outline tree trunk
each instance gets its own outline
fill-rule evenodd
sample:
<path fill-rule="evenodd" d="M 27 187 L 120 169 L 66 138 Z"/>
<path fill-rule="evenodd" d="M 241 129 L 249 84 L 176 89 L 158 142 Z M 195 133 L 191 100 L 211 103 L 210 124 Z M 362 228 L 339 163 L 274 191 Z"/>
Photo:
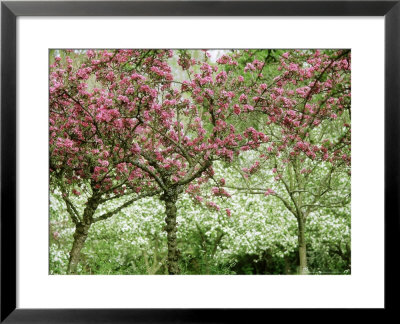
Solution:
<path fill-rule="evenodd" d="M 290 261 L 288 256 L 286 255 L 284 255 L 284 273 L 285 275 L 290 274 Z"/>
<path fill-rule="evenodd" d="M 177 198 L 177 192 L 167 194 L 166 192 L 161 199 L 165 202 L 166 219 L 165 217 L 166 224 L 165 229 L 167 233 L 168 257 L 167 259 L 168 273 L 172 275 L 179 274 L 178 256 L 179 252 L 177 248 L 177 238 L 176 240 L 177 224 L 176 220 L 177 212 L 176 204 Z"/>
<path fill-rule="evenodd" d="M 305 228 L 305 221 L 302 215 L 301 214 L 298 218 L 298 237 L 299 251 L 299 255 L 300 265 L 299 274 L 303 275 L 307 275 L 308 273 L 307 261 L 306 250 Z"/>
<path fill-rule="evenodd" d="M 76 272 L 77 266 L 79 262 L 81 249 L 82 249 L 87 238 L 89 229 L 91 224 L 85 225 L 87 224 L 79 223 L 76 226 L 75 232 L 73 236 L 74 237 L 74 241 L 70 253 L 70 257 L 67 271 L 68 271 L 69 274 L 75 274 Z"/>
<path fill-rule="evenodd" d="M 68 263 L 67 273 L 71 274 L 75 274 L 77 269 L 78 264 L 80 259 L 80 253 L 82 249 L 87 238 L 90 227 L 93 222 L 93 216 L 99 204 L 94 198 L 88 200 L 87 205 L 85 208 L 83 215 L 83 221 L 76 224 L 75 232 L 73 236 L 74 240 L 70 253 L 69 264 Z"/>

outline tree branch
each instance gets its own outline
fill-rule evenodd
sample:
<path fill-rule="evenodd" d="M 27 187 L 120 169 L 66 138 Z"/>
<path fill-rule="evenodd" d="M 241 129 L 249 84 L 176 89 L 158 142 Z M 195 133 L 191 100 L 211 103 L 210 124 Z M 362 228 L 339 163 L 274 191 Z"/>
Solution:
<path fill-rule="evenodd" d="M 112 211 L 105 213 L 104 214 L 93 219 L 93 223 L 109 218 L 118 212 L 132 204 L 134 202 L 143 198 L 148 197 L 154 196 L 160 193 L 160 191 L 155 191 L 155 192 L 143 194 L 129 200 L 117 208 Z"/>
<path fill-rule="evenodd" d="M 71 218 L 75 225 L 81 222 L 79 215 L 79 214 L 76 208 L 73 204 L 67 197 L 63 197 L 64 202 L 65 201 L 67 208 L 68 213 L 70 214 Z"/>
<path fill-rule="evenodd" d="M 211 164 L 212 164 L 210 160 L 207 160 L 205 164 L 202 166 L 201 166 L 199 170 L 198 170 L 194 173 L 190 175 L 190 173 L 188 176 L 177 182 L 177 185 L 184 185 L 189 183 L 196 178 L 201 175 L 201 173 L 211 166 Z"/>

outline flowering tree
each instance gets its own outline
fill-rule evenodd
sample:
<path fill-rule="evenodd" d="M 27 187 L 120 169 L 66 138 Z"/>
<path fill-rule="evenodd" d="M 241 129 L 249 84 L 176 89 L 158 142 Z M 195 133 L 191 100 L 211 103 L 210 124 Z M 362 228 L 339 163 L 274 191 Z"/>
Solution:
<path fill-rule="evenodd" d="M 85 59 L 78 64 L 74 59 L 78 55 L 72 51 L 63 61 L 59 56 L 51 67 L 50 82 L 50 158 L 51 178 L 61 191 L 72 219 L 76 225 L 75 240 L 71 253 L 70 268 L 73 272 L 79 258 L 79 253 L 92 223 L 109 217 L 136 200 L 144 196 L 159 194 L 165 205 L 168 252 L 168 267 L 170 275 L 179 273 L 176 237 L 176 203 L 180 194 L 186 189 L 198 202 L 202 200 L 199 187 L 213 175 L 212 164 L 215 160 L 233 161 L 243 145 L 256 145 L 265 138 L 260 132 L 256 139 L 244 137 L 235 130 L 235 124 L 241 111 L 238 104 L 242 99 L 238 95 L 243 92 L 243 77 L 236 72 L 228 72 L 208 61 L 208 54 L 206 50 L 200 59 L 194 59 L 189 51 L 177 51 L 178 66 L 187 76 L 187 80 L 176 82 L 170 66 L 174 53 L 169 50 L 87 50 Z M 97 205 L 131 193 L 136 195 L 115 210 L 94 218 Z M 78 188 L 83 188 L 89 200 L 81 216 L 69 197 L 82 194 Z M 232 57 L 225 55 L 217 61 L 220 66 L 239 67 Z M 252 106 L 244 105 L 244 111 L 253 110 Z M 208 202 L 209 208 L 218 208 L 213 202 Z M 247 93 L 258 86 L 247 86 Z M 217 194 L 228 194 L 222 191 Z"/>
<path fill-rule="evenodd" d="M 87 59 L 78 53 L 69 50 L 63 61 L 60 56 L 55 57 L 55 62 L 50 67 L 50 178 L 53 190 L 59 189 L 71 219 L 76 226 L 68 267 L 68 273 L 75 273 L 81 250 L 87 237 L 91 224 L 109 218 L 142 197 L 158 194 L 157 187 L 143 170 L 127 162 L 127 156 L 131 153 L 131 149 L 122 144 L 132 139 L 133 121 L 122 116 L 120 109 L 115 107 L 112 93 L 104 87 L 109 76 L 103 74 L 103 69 L 113 64 L 113 59 L 122 64 L 129 58 L 122 53 L 118 55 L 104 51 L 97 60 L 93 59 L 94 54 L 91 50 L 87 52 Z M 125 197 L 121 205 L 96 217 L 95 214 L 98 207 L 106 204 L 111 200 Z M 79 208 L 77 200 L 83 200 L 84 208 Z M 140 55 L 136 59 L 141 60 Z"/>
<path fill-rule="evenodd" d="M 242 112 L 248 114 L 248 118 L 257 121 L 244 135 L 255 139 L 261 133 L 270 140 L 258 148 L 252 147 L 258 154 L 253 159 L 253 164 L 249 165 L 247 159 L 242 170 L 243 185 L 227 186 L 236 190 L 276 197 L 296 217 L 298 225 L 298 241 L 300 265 L 300 273 L 307 273 L 307 265 L 305 231 L 307 217 L 313 212 L 327 208 L 341 208 L 350 202 L 350 190 L 349 185 L 350 177 L 351 133 L 350 122 L 351 116 L 350 103 L 351 99 L 350 76 L 350 51 L 346 50 L 329 51 L 295 50 L 284 52 L 276 64 L 276 71 L 271 78 L 259 74 L 258 78 L 266 82 L 259 85 L 258 95 L 251 97 L 245 92 L 240 96 L 243 107 L 251 105 L 252 109 Z M 255 63 L 247 63 L 245 69 L 255 69 Z M 245 80 L 252 84 L 252 78 Z M 273 180 L 266 183 L 267 179 Z"/>
<path fill-rule="evenodd" d="M 177 239 L 177 200 L 184 191 L 197 203 L 203 203 L 211 210 L 221 210 L 216 200 L 231 197 L 227 188 L 276 197 L 297 220 L 300 267 L 302 274 L 307 270 L 305 231 L 307 217 L 316 210 L 340 207 L 349 202 L 350 146 L 350 52 L 345 50 L 327 51 L 300 50 L 296 51 L 232 51 L 221 56 L 215 63 L 211 62 L 207 51 L 167 50 L 89 50 L 62 52 L 62 57 L 56 57 L 50 69 L 50 179 L 54 189 L 60 191 L 68 212 L 75 225 L 74 243 L 71 250 L 68 271 L 75 272 L 81 250 L 93 223 L 109 218 L 142 197 L 158 195 L 164 205 L 168 249 L 167 264 L 169 274 L 179 274 Z M 233 166 L 242 179 L 243 185 L 227 183 L 223 176 L 217 178 L 212 167 L 216 160 Z M 119 201 L 119 205 L 98 215 L 102 209 L 110 200 Z M 210 194 L 201 189 L 210 178 L 214 183 Z M 236 161 L 239 154 L 243 154 L 242 167 L 238 172 Z M 83 201 L 84 208 L 78 207 L 76 201 Z M 225 211 L 228 217 L 233 213 L 228 207 Z"/>

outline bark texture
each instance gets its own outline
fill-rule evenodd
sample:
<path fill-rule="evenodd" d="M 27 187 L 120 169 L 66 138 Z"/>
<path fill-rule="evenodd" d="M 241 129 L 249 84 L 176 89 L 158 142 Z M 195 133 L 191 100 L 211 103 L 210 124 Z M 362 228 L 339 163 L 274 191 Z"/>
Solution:
<path fill-rule="evenodd" d="M 80 253 L 83 247 L 88 235 L 89 227 L 90 229 L 90 224 L 88 225 L 81 223 L 77 223 L 76 226 L 75 232 L 73 236 L 74 237 L 74 241 L 70 253 L 70 257 L 68 267 L 68 273 L 71 274 L 75 274 L 77 269 L 77 266 L 79 262 L 80 258 Z"/>
<path fill-rule="evenodd" d="M 68 274 L 75 274 L 78 266 L 82 249 L 87 238 L 90 227 L 93 222 L 93 216 L 98 206 L 98 202 L 92 199 L 90 199 L 84 211 L 83 216 L 81 221 L 76 224 L 75 232 L 73 236 L 74 240 L 70 254 L 69 262 L 67 270 Z"/>
<path fill-rule="evenodd" d="M 304 218 L 301 216 L 299 217 L 298 218 L 298 235 L 299 255 L 300 265 L 299 274 L 304 275 L 308 274 L 307 260 L 306 249 L 305 228 L 305 222 Z"/>
<path fill-rule="evenodd" d="M 177 241 L 176 236 L 177 228 L 177 224 L 176 220 L 177 214 L 176 202 L 178 197 L 176 192 L 168 192 L 163 195 L 161 199 L 164 201 L 165 205 L 166 216 L 165 220 L 166 224 L 165 229 L 167 233 L 168 257 L 167 259 L 168 273 L 172 275 L 179 274 L 180 272 L 178 263 L 179 251 L 177 247 Z"/>

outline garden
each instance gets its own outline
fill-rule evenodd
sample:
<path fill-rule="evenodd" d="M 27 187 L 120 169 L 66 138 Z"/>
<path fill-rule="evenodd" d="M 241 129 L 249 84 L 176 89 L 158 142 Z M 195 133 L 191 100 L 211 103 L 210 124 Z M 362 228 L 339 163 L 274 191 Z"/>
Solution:
<path fill-rule="evenodd" d="M 346 49 L 98 49 L 54 49 L 49 51 L 49 274 L 110 275 L 342 275 L 351 274 L 351 51 Z"/>

